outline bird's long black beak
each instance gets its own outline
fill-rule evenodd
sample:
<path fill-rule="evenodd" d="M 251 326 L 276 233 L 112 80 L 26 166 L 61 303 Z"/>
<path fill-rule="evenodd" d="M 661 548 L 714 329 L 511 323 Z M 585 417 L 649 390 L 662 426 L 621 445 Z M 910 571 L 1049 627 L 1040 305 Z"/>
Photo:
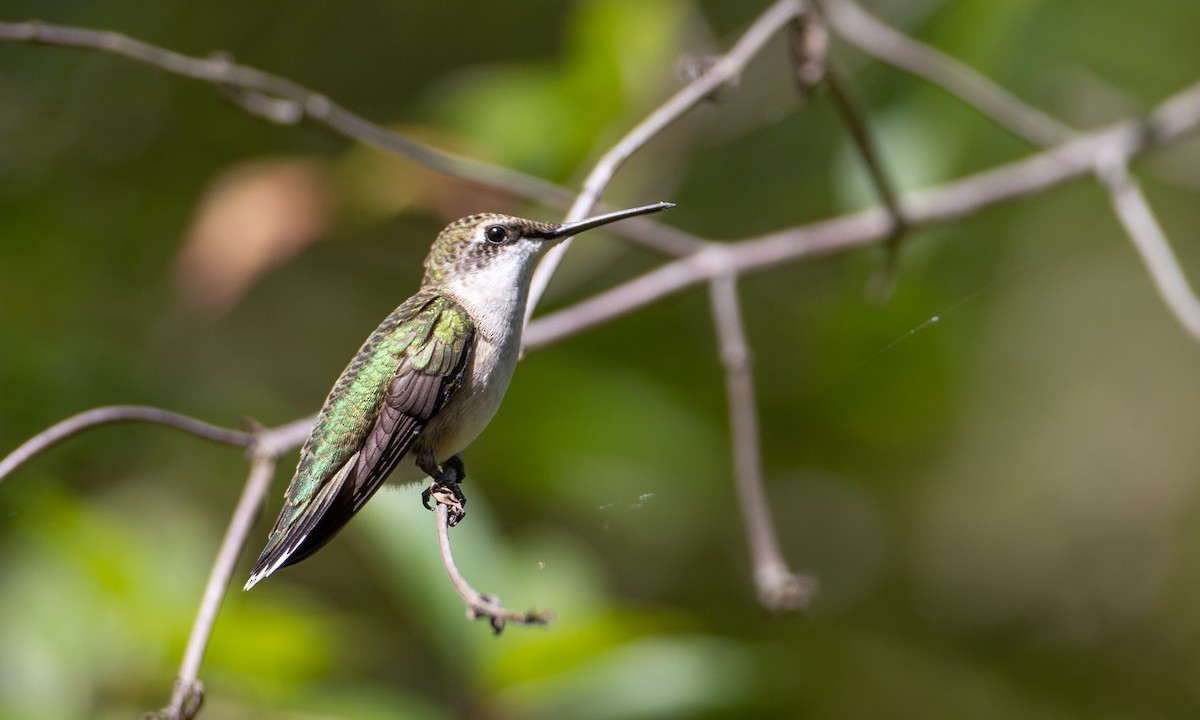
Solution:
<path fill-rule="evenodd" d="M 674 207 L 674 203 L 661 202 L 658 203 L 630 209 L 621 210 L 577 221 L 559 225 L 553 230 L 539 235 L 547 239 L 554 239 L 574 235 L 593 228 L 630 217 L 657 212 Z"/>

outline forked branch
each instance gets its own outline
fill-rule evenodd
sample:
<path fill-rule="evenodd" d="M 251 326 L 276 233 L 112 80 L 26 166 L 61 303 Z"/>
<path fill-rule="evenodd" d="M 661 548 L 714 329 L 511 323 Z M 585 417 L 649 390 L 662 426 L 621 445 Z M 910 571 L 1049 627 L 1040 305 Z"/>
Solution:
<path fill-rule="evenodd" d="M 696 77 L 634 127 L 598 160 L 589 174 L 564 220 L 570 222 L 584 218 L 591 212 L 616 173 L 628 159 L 663 131 L 727 84 L 736 81 L 750 61 L 758 55 L 770 39 L 806 12 L 806 6 L 799 0 L 778 0 L 751 25 L 728 52 L 711 63 Z M 570 238 L 551 249 L 536 270 L 531 284 L 525 319 L 527 324 L 532 317 L 543 294 L 571 243 Z M 701 251 L 704 245 L 697 243 L 691 252 Z"/>
<path fill-rule="evenodd" d="M 646 306 L 666 296 L 730 272 L 739 274 L 760 271 L 798 260 L 833 254 L 885 241 L 893 230 L 893 220 L 884 208 L 873 209 L 729 243 L 712 242 L 694 255 L 669 262 L 622 284 L 553 313 L 535 319 L 526 330 L 524 341 L 528 349 L 543 347 Z M 1195 131 L 1200 127 L 1200 83 L 1195 83 L 1163 102 L 1143 120 L 1129 120 L 1090 132 L 1080 132 L 1065 143 L 1007 164 L 929 189 L 910 193 L 900 198 L 905 218 L 915 228 L 949 222 L 995 205 L 1033 196 L 1056 186 L 1092 175 L 1100 161 L 1128 162 L 1138 156 Z"/>

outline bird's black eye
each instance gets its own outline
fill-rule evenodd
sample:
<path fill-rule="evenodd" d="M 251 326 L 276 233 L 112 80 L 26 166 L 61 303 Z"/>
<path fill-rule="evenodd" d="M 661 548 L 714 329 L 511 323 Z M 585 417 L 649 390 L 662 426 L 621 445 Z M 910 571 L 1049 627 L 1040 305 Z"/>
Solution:
<path fill-rule="evenodd" d="M 509 238 L 509 232 L 507 228 L 502 225 L 491 225 L 485 229 L 485 237 L 490 244 L 499 245 Z"/>

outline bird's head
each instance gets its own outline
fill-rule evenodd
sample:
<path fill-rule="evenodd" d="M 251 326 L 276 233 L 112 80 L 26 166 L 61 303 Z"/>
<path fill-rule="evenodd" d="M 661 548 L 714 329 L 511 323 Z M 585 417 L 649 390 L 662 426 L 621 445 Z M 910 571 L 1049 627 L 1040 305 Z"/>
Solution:
<path fill-rule="evenodd" d="M 525 274 L 532 272 L 533 267 L 549 248 L 568 237 L 605 224 L 633 216 L 656 212 L 674 206 L 670 203 L 658 203 L 641 207 L 618 211 L 570 223 L 549 223 L 500 214 L 485 213 L 464 217 L 450 224 L 440 232 L 425 261 L 425 284 L 440 284 L 455 278 L 481 274 L 494 275 L 497 282 L 515 283 Z"/>

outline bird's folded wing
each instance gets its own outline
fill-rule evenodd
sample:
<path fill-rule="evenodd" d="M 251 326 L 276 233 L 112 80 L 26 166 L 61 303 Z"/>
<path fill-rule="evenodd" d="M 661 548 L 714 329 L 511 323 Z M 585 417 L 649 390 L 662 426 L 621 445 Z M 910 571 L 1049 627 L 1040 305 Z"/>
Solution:
<path fill-rule="evenodd" d="M 285 504 L 247 584 L 247 589 L 280 567 L 300 561 L 320 548 L 352 517 L 379 488 L 422 431 L 460 385 L 472 358 L 474 327 L 465 311 L 450 299 L 437 295 L 415 308 L 402 306 L 370 336 L 354 362 L 345 370 L 320 412 L 314 432 L 302 450 L 301 461 L 286 493 Z M 384 364 L 393 369 L 390 380 L 379 374 Z M 401 324 L 406 318 L 417 321 L 410 324 L 415 330 Z M 346 403 L 345 397 L 360 398 L 357 403 Z"/>

